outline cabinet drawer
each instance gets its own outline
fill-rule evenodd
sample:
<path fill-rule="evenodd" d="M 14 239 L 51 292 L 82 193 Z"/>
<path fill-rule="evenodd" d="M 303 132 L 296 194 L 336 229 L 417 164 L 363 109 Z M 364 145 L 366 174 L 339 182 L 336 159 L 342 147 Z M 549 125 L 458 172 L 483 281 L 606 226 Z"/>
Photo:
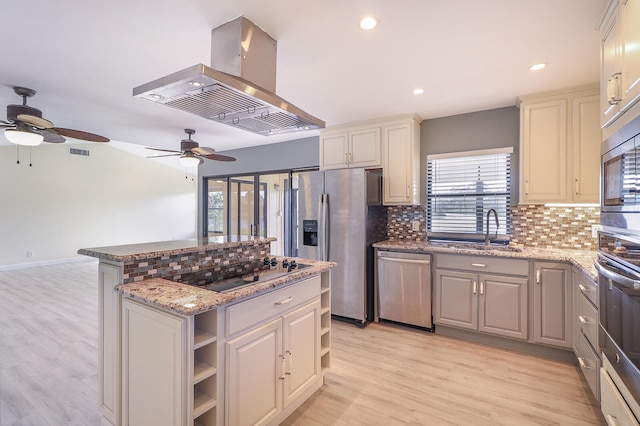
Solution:
<path fill-rule="evenodd" d="M 600 371 L 600 379 L 602 384 L 601 389 L 601 409 L 608 425 L 638 426 L 638 422 L 623 397 L 607 372 L 603 367 Z"/>
<path fill-rule="evenodd" d="M 529 274 L 529 260 L 500 258 L 487 256 L 471 256 L 465 255 L 437 254 L 436 261 L 437 268 L 446 268 L 451 269 L 473 271 L 482 273 L 484 272 L 506 274 L 526 276 Z"/>
<path fill-rule="evenodd" d="M 320 275 L 281 289 L 277 290 L 238 304 L 230 306 L 226 309 L 227 335 L 230 336 L 242 330 L 281 314 L 300 304 L 320 295 L 321 283 Z"/>
<path fill-rule="evenodd" d="M 598 311 L 584 294 L 580 294 L 578 299 L 577 316 L 577 323 L 580 328 L 588 340 L 594 348 L 598 348 L 598 343 L 597 339 L 598 333 Z"/>
<path fill-rule="evenodd" d="M 587 297 L 597 308 L 598 306 L 598 291 L 597 284 L 588 278 L 581 272 L 580 277 L 579 289 L 581 293 Z"/>
<path fill-rule="evenodd" d="M 599 397 L 599 388 L 598 377 L 600 366 L 600 359 L 596 353 L 587 341 L 585 336 L 583 333 L 579 333 L 578 340 L 576 347 L 578 360 L 581 370 L 593 393 L 597 400 Z"/>

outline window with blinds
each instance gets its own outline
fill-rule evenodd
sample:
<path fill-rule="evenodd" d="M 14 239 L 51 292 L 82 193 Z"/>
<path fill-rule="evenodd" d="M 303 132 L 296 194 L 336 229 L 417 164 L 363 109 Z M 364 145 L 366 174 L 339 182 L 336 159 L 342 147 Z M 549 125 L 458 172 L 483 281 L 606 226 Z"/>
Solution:
<path fill-rule="evenodd" d="M 510 216 L 511 158 L 512 148 L 505 148 L 453 154 L 428 155 L 427 160 L 427 216 L 428 238 L 437 238 L 479 240 L 484 240 L 487 213 L 491 209 L 496 209 L 499 221 L 498 240 L 507 240 L 510 232 Z M 494 240 L 496 232 L 495 217 L 491 214 L 489 225 L 490 235 Z"/>

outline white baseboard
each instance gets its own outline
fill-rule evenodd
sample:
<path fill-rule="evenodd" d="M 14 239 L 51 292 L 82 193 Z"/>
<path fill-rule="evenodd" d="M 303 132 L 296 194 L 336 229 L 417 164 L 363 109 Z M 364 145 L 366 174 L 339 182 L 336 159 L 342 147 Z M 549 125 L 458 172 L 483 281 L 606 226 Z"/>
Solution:
<path fill-rule="evenodd" d="M 34 267 L 68 263 L 93 262 L 98 262 L 98 260 L 96 259 L 87 258 L 86 256 L 77 256 L 79 257 L 64 258 L 30 262 L 17 264 L 5 265 L 0 265 L 0 272 L 3 271 L 15 270 L 20 269 Z"/>

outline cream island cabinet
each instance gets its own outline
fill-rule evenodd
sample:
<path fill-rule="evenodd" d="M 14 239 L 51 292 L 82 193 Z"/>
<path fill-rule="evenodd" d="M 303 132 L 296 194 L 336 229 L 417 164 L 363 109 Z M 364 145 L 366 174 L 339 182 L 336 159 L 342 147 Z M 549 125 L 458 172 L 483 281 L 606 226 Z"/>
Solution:
<path fill-rule="evenodd" d="M 259 275 L 272 238 L 246 238 L 221 243 L 173 242 L 143 245 L 82 249 L 79 253 L 99 258 L 100 346 L 100 402 L 105 419 L 113 425 L 212 425 L 279 424 L 320 387 L 329 368 L 331 355 L 330 270 L 335 263 L 297 259 L 305 267 L 222 292 L 214 291 L 185 283 L 214 273 L 227 278 L 245 269 Z"/>

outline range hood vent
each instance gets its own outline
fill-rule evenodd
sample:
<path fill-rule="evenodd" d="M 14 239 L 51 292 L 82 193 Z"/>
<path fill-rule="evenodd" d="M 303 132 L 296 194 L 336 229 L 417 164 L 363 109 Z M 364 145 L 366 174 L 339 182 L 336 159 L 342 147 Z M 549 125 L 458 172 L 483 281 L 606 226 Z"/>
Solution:
<path fill-rule="evenodd" d="M 207 119 L 266 136 L 290 132 L 317 129 L 326 127 L 324 121 L 310 115 L 274 94 L 275 88 L 276 41 L 245 17 L 240 17 L 212 30 L 212 67 L 199 64 L 137 87 L 133 89 L 133 96 L 151 101 L 200 116 Z"/>

